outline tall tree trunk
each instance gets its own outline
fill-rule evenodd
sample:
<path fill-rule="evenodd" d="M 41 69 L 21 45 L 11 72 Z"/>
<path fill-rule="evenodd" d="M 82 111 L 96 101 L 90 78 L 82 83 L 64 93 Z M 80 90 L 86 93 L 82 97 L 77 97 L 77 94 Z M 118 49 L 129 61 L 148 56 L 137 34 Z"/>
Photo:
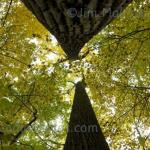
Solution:
<path fill-rule="evenodd" d="M 21 0 L 26 6 L 37 18 L 57 39 L 59 43 L 62 47 L 64 51 L 69 59 L 78 59 L 78 56 L 81 49 L 84 45 L 86 43 L 95 35 L 103 29 L 115 18 L 125 9 L 132 0 Z"/>
<path fill-rule="evenodd" d="M 74 100 L 72 108 L 67 136 L 64 148 L 64 150 L 109 150 L 108 144 L 107 143 L 103 134 L 96 118 L 96 116 L 92 108 L 92 106 L 89 99 L 84 86 L 82 82 L 78 82 L 76 85 Z"/>

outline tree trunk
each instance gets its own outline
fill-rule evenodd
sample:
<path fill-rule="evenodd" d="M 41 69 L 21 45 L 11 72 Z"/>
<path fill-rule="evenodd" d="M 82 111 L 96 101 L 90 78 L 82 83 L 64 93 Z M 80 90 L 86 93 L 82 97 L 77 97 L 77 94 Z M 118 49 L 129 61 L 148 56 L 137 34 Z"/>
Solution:
<path fill-rule="evenodd" d="M 69 126 L 66 140 L 64 148 L 64 150 L 109 150 L 108 144 L 107 143 L 103 134 L 96 118 L 96 116 L 92 108 L 92 106 L 89 99 L 87 94 L 86 93 L 84 86 L 82 82 L 78 82 L 76 85 L 74 101 L 73 103 L 72 110 L 70 118 Z"/>
<path fill-rule="evenodd" d="M 26 6 L 37 18 L 57 39 L 59 43 L 70 60 L 71 59 L 77 59 L 79 53 L 81 49 L 84 45 L 86 43 L 95 35 L 103 29 L 115 18 L 125 9 L 132 0 L 21 0 Z"/>

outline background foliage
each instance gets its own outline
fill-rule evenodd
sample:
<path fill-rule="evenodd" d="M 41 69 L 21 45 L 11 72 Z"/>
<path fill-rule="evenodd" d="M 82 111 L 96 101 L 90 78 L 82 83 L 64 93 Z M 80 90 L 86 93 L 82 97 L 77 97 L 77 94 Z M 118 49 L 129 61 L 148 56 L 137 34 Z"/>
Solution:
<path fill-rule="evenodd" d="M 75 82 L 84 76 L 88 86 L 87 91 L 91 99 L 91 101 L 102 129 L 112 150 L 141 150 L 146 150 L 150 149 L 149 141 L 150 127 L 149 115 L 150 105 L 150 37 L 150 5 L 148 0 L 134 1 L 123 13 L 101 32 L 92 39 L 82 50 L 82 54 L 87 54 L 85 58 L 73 62 L 67 60 L 60 46 L 55 39 L 18 0 L 1 0 L 0 5 L 0 71 L 0 133 L 1 149 L 29 150 L 34 149 L 42 150 L 49 149 L 62 149 L 66 137 L 68 121 L 71 109 L 74 91 L 74 87 L 71 81 Z"/>

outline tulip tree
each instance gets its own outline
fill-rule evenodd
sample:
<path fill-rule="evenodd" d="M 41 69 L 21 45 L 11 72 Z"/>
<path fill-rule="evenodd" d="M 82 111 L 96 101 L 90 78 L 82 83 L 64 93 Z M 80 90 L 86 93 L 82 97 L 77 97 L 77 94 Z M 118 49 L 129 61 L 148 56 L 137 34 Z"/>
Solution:
<path fill-rule="evenodd" d="M 77 96 L 77 88 L 81 80 L 86 81 L 86 85 L 81 91 L 78 96 L 86 94 L 87 101 L 94 109 L 93 113 L 97 124 L 100 125 L 100 129 L 103 133 L 103 137 L 107 142 L 110 149 L 115 150 L 126 150 L 130 149 L 141 150 L 147 150 L 150 148 L 149 141 L 150 127 L 149 129 L 150 89 L 150 17 L 149 4 L 148 0 L 135 0 L 115 19 L 107 26 L 90 40 L 82 49 L 80 53 L 82 57 L 75 61 L 68 59 L 54 36 L 49 33 L 37 20 L 33 14 L 18 0 L 0 0 L 0 82 L 0 149 L 5 150 L 28 150 L 33 149 L 42 150 L 51 149 L 62 150 L 67 146 L 66 139 L 68 139 L 71 116 L 77 115 L 71 113 L 73 102 Z M 86 119 L 88 113 L 81 117 Z M 86 99 L 77 99 L 81 101 Z M 84 113 L 84 103 L 83 106 L 83 111 Z M 91 143 L 95 142 L 92 139 Z"/>

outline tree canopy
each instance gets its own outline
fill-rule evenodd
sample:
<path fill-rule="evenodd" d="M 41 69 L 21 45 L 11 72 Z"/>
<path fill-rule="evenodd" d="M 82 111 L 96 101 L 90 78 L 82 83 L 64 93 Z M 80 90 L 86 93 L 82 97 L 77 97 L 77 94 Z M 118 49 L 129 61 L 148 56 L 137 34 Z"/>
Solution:
<path fill-rule="evenodd" d="M 82 58 L 76 61 L 68 60 L 65 55 L 61 47 L 57 41 L 37 20 L 27 8 L 18 0 L 0 0 L 0 81 L 0 149 L 28 150 L 32 149 L 45 150 L 45 149 L 56 150 L 63 149 L 67 133 L 68 123 L 74 96 L 74 84 L 84 76 L 87 86 L 86 90 L 90 99 L 100 125 L 102 129 L 111 150 L 146 150 L 150 149 L 150 141 L 149 137 L 150 133 L 150 122 L 149 118 L 150 114 L 150 39 L 150 5 L 148 0 L 135 0 L 114 20 L 105 28 L 95 36 L 83 47 L 81 52 Z"/>

